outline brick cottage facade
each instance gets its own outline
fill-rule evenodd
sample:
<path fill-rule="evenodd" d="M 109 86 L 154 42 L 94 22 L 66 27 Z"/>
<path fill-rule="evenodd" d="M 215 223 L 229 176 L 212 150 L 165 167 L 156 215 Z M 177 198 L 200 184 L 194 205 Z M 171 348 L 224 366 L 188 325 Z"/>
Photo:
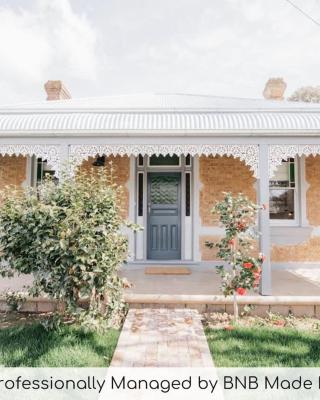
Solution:
<path fill-rule="evenodd" d="M 49 101 L 33 104 L 0 107 L 0 188 L 10 184 L 17 186 L 37 185 L 46 173 L 58 175 L 66 161 L 71 161 L 74 168 L 87 169 L 112 162 L 117 183 L 123 187 L 121 206 L 125 217 L 143 226 L 144 230 L 136 234 L 129 234 L 129 263 L 186 264 L 216 263 L 215 251 L 207 248 L 204 243 L 218 238 L 224 233 L 210 211 L 215 202 L 227 191 L 247 194 L 251 200 L 268 204 L 268 209 L 261 214 L 259 224 L 262 235 L 257 246 L 267 257 L 262 275 L 261 294 L 271 294 L 271 268 L 293 268 L 302 264 L 311 267 L 320 265 L 320 105 L 288 102 L 283 99 L 286 84 L 280 79 L 272 79 L 267 82 L 264 92 L 264 99 L 254 100 L 191 95 L 165 95 L 112 96 L 95 99 L 73 99 L 60 81 L 48 81 L 45 86 Z"/>

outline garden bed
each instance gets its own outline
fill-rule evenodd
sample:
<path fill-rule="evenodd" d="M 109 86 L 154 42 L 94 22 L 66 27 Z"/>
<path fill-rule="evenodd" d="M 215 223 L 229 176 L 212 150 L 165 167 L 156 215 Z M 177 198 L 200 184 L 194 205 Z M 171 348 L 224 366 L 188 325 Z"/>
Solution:
<path fill-rule="evenodd" d="M 212 313 L 204 315 L 205 330 L 209 347 L 216 367 L 320 367 L 320 320 L 312 318 L 297 318 L 290 316 L 286 318 L 275 314 L 269 314 L 267 318 L 249 317 L 243 316 L 236 327 L 232 323 L 231 316 L 227 314 Z"/>
<path fill-rule="evenodd" d="M 86 332 L 81 327 L 74 325 L 65 325 L 55 331 L 46 331 L 40 323 L 41 319 L 46 316 L 9 313 L 0 315 L 0 365 L 8 367 L 106 367 L 110 364 L 118 339 L 120 331 L 116 330 L 110 330 L 106 333 Z"/>

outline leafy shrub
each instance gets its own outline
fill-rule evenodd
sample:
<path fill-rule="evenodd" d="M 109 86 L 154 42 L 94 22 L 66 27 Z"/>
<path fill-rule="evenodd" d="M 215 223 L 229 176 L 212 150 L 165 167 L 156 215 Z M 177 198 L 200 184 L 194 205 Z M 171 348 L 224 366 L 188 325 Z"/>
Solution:
<path fill-rule="evenodd" d="M 1 272 L 2 276 L 11 276 L 15 273 L 32 274 L 35 281 L 29 290 L 31 295 L 36 296 L 43 294 L 64 303 L 66 308 L 64 315 L 71 316 L 86 326 L 98 328 L 119 325 L 124 305 L 122 298 L 122 281 L 118 275 L 119 266 L 127 259 L 127 238 L 123 232 L 124 225 L 136 230 L 137 227 L 123 220 L 120 212 L 118 198 L 121 194 L 121 189 L 114 184 L 110 168 L 99 168 L 98 171 L 78 174 L 76 178 L 66 176 L 58 183 L 48 179 L 37 190 L 30 188 L 23 191 L 10 189 L 2 192 L 2 205 L 0 209 L 0 228 Z"/>
<path fill-rule="evenodd" d="M 18 292 L 9 290 L 5 292 L 5 301 L 12 311 L 20 311 L 20 310 L 23 305 L 23 304 L 27 299 L 27 295 L 25 292 L 17 291 Z"/>

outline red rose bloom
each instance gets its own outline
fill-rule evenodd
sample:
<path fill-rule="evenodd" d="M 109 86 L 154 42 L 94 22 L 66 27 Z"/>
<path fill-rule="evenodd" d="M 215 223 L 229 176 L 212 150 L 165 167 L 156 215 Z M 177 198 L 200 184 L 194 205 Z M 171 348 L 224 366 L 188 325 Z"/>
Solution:
<path fill-rule="evenodd" d="M 234 245 L 235 241 L 236 240 L 232 239 L 230 240 L 229 240 L 228 244 L 230 245 Z"/>
<path fill-rule="evenodd" d="M 250 262 L 245 262 L 247 263 L 243 263 L 243 267 L 247 269 L 249 269 L 253 267 L 253 264 Z"/>
<path fill-rule="evenodd" d="M 246 229 L 246 225 L 242 223 L 238 223 L 237 225 L 237 229 L 241 231 L 244 231 Z"/>
<path fill-rule="evenodd" d="M 246 289 L 245 289 L 241 287 L 236 290 L 237 294 L 241 296 L 246 294 Z"/>
<path fill-rule="evenodd" d="M 231 331 L 234 330 L 234 326 L 230 325 L 228 325 L 223 328 L 227 331 Z"/>

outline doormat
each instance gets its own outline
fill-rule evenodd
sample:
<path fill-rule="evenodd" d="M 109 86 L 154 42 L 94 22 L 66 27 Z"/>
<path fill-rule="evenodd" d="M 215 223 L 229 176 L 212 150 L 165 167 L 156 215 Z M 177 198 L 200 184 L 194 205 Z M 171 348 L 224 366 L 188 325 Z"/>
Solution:
<path fill-rule="evenodd" d="M 145 274 L 152 275 L 189 275 L 191 274 L 191 270 L 189 268 L 185 267 L 171 267 L 155 266 L 153 267 L 146 267 L 145 270 Z"/>

